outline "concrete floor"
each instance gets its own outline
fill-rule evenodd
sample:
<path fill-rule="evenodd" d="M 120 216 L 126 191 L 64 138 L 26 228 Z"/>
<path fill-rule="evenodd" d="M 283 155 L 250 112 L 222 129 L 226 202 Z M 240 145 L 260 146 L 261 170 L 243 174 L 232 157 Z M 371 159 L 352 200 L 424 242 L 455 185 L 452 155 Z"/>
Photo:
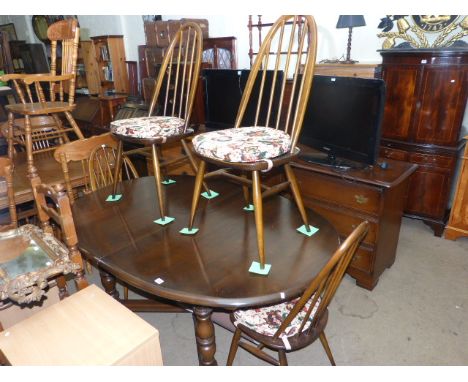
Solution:
<path fill-rule="evenodd" d="M 392 267 L 384 272 L 373 292 L 358 287 L 350 276 L 346 275 L 330 307 L 330 316 L 326 332 L 337 365 L 468 365 L 468 237 L 453 242 L 434 236 L 429 228 L 420 221 L 403 218 L 396 260 Z M 192 318 L 190 314 L 154 313 L 139 313 L 140 316 L 159 330 L 164 365 L 198 365 Z M 318 341 L 304 349 L 288 355 L 289 365 L 330 365 L 325 353 Z M 220 365 L 225 365 L 232 334 L 223 328 L 216 326 L 217 360 Z M 240 348 L 235 360 L 235 365 L 266 365 Z M 99 284 L 97 272 L 92 273 L 91 280 Z"/>

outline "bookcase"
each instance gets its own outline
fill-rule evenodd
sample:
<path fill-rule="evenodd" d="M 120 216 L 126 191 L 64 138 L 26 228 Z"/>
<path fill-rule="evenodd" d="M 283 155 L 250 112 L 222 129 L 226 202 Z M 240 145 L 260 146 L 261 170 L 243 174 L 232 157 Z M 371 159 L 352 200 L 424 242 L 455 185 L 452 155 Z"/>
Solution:
<path fill-rule="evenodd" d="M 129 93 L 129 81 L 126 66 L 126 60 L 123 40 L 123 36 L 119 35 L 107 35 L 105 36 L 99 36 L 91 37 L 91 42 L 83 41 L 81 43 L 83 61 L 86 71 L 86 79 L 89 93 L 102 95 L 118 93 Z"/>

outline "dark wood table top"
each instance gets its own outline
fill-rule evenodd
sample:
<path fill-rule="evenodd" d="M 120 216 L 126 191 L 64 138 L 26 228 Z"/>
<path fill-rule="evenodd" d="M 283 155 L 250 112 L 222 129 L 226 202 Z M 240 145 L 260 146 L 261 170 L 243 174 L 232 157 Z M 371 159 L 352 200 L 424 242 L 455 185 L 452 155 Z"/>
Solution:
<path fill-rule="evenodd" d="M 210 188 L 220 193 L 219 197 L 211 200 L 201 199 L 195 224 L 200 230 L 195 236 L 184 236 L 178 232 L 187 225 L 194 183 L 194 178 L 189 176 L 176 176 L 177 183 L 164 187 L 168 215 L 177 218 L 174 222 L 162 227 L 152 222 L 159 217 L 153 177 L 145 177 L 130 181 L 126 181 L 119 185 L 123 198 L 117 202 L 105 202 L 111 188 L 106 188 L 78 199 L 72 207 L 79 239 L 79 247 L 85 256 L 95 260 L 105 271 L 137 288 L 157 296 L 195 306 L 219 307 L 229 309 L 274 303 L 297 296 L 318 272 L 338 246 L 338 235 L 330 223 L 312 211 L 308 209 L 310 223 L 320 230 L 310 238 L 295 231 L 302 223 L 294 202 L 279 196 L 269 198 L 264 201 L 266 260 L 273 265 L 267 276 L 248 273 L 252 261 L 258 260 L 254 219 L 253 213 L 243 211 L 242 187 L 224 180 L 209 180 Z M 163 280 L 162 285 L 155 282 L 158 278 Z"/>

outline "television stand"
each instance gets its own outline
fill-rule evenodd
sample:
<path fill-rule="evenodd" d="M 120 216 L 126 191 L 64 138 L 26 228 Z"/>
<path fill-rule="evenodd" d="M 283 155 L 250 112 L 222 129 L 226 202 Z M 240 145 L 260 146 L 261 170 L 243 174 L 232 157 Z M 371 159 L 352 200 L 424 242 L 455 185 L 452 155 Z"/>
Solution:
<path fill-rule="evenodd" d="M 348 236 L 358 224 L 364 220 L 368 220 L 370 224 L 369 231 L 354 256 L 347 271 L 349 275 L 356 279 L 356 284 L 371 291 L 378 282 L 380 276 L 386 268 L 390 268 L 396 257 L 396 252 L 404 206 L 406 202 L 410 175 L 416 170 L 417 165 L 396 160 L 386 159 L 387 165 L 385 169 L 378 166 L 370 166 L 364 169 L 350 169 L 346 171 L 336 171 L 333 167 L 307 162 L 297 158 L 292 165 L 298 181 L 305 205 L 320 214 L 333 224 L 342 239 Z"/>
<path fill-rule="evenodd" d="M 320 165 L 330 167 L 342 171 L 346 171 L 352 169 L 362 170 L 369 166 L 363 163 L 353 161 L 341 158 L 338 158 L 332 155 L 324 153 L 316 152 L 311 152 L 303 153 L 301 152 L 298 157 L 301 160 L 305 162 Z"/>

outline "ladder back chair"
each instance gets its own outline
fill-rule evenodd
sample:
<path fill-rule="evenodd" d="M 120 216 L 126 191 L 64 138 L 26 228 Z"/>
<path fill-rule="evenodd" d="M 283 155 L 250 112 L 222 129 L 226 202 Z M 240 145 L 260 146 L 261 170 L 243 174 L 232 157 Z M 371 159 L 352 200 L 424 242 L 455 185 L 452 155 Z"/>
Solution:
<path fill-rule="evenodd" d="M 118 141 L 109 133 L 67 143 L 57 148 L 54 152 L 54 159 L 61 164 L 65 182 L 66 189 L 70 200 L 72 204 L 79 193 L 74 187 L 71 181 L 69 173 L 69 162 L 81 162 L 82 171 L 84 178 L 83 192 L 88 193 L 106 186 L 112 185 L 114 180 Z M 127 156 L 123 155 L 117 178 L 118 181 L 121 181 L 123 174 L 129 179 L 138 178 L 138 174 L 133 164 Z"/>
<path fill-rule="evenodd" d="M 310 284 L 301 296 L 293 300 L 270 306 L 246 310 L 237 310 L 231 314 L 231 320 L 236 327 L 233 337 L 227 362 L 228 366 L 232 364 L 239 346 L 261 359 L 274 365 L 287 366 L 286 353 L 304 348 L 319 338 L 331 364 L 336 365 L 324 331 L 328 318 L 328 307 L 333 298 L 346 270 L 360 243 L 368 231 L 369 223 L 365 220 L 349 235 Z M 274 358 L 263 350 L 265 347 L 278 353 L 278 360 Z M 250 339 L 253 343 L 246 342 L 241 339 L 242 335 Z"/>
<path fill-rule="evenodd" d="M 26 147 L 28 162 L 28 173 L 33 175 L 36 171 L 34 166 L 33 151 L 51 151 L 58 145 L 70 140 L 69 133 L 74 133 L 78 139 L 82 139 L 83 135 L 71 113 L 75 107 L 74 100 L 75 92 L 76 66 L 78 53 L 79 33 L 78 23 L 76 19 L 69 19 L 54 23 L 47 29 L 47 36 L 51 43 L 51 54 L 50 73 L 44 74 L 8 74 L 0 77 L 4 81 L 12 81 L 21 103 L 6 106 L 8 113 L 8 131 L 7 136 L 9 157 L 13 160 L 14 144 L 22 145 Z M 63 114 L 71 127 L 63 127 L 60 117 Z M 18 115 L 25 119 L 20 123 L 16 124 L 14 118 Z M 61 58 L 57 53 L 61 51 Z M 57 68 L 59 61 L 61 66 Z M 20 133 L 14 133 L 17 129 Z M 43 143 L 45 140 L 48 144 Z"/>
<path fill-rule="evenodd" d="M 199 77 L 203 42 L 201 29 L 196 23 L 186 22 L 179 28 L 166 52 L 157 77 L 147 117 L 133 118 L 115 121 L 111 123 L 111 132 L 119 139 L 118 154 L 117 160 L 119 165 L 122 155 L 123 141 L 150 146 L 159 205 L 160 217 L 156 222 L 164 225 L 175 219 L 166 216 L 162 185 L 161 166 L 162 166 L 160 151 L 166 143 L 181 142 L 182 147 L 192 167 L 196 172 L 197 166 L 185 139 L 195 133 L 189 126 Z M 117 197 L 117 179 L 114 178 L 113 196 Z M 153 116 L 156 107 L 159 115 Z M 165 180 L 164 184 L 174 182 Z"/>
<path fill-rule="evenodd" d="M 242 184 L 247 205 L 246 209 L 254 212 L 257 235 L 260 268 L 265 269 L 265 255 L 263 231 L 262 198 L 276 194 L 290 187 L 304 224 L 300 229 L 304 234 L 311 235 L 313 231 L 308 222 L 306 213 L 295 176 L 289 164 L 300 153 L 297 144 L 312 83 L 316 54 L 316 25 L 312 16 L 281 16 L 273 25 L 261 46 L 250 72 L 240 104 L 234 128 L 198 134 L 192 141 L 195 154 L 201 159 L 198 167 L 189 223 L 183 233 L 194 234 L 199 230 L 193 225 L 204 179 L 214 176 L 223 175 Z M 285 169 L 286 181 L 271 187 L 262 186 L 260 174 L 280 165 Z M 206 162 L 214 164 L 220 168 L 205 175 Z M 253 206 L 251 205 L 249 187 L 252 187 Z M 230 169 L 240 171 L 241 175 L 229 173 Z M 246 173 L 251 173 L 251 180 L 247 178 Z"/>

